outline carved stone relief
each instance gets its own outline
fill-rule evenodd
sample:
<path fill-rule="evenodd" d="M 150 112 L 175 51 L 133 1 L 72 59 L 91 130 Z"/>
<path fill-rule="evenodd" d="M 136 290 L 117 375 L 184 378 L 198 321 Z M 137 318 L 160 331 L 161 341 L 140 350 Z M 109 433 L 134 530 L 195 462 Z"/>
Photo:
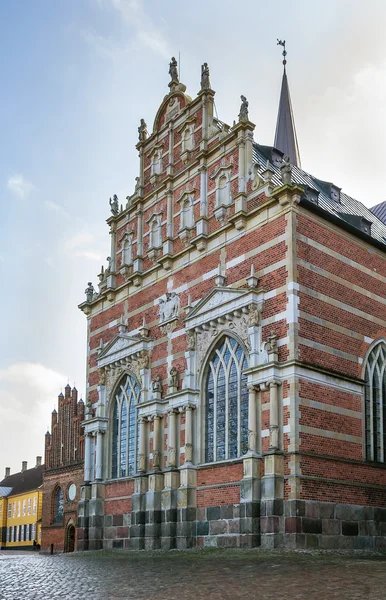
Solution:
<path fill-rule="evenodd" d="M 199 373 L 201 369 L 203 361 L 213 340 L 223 332 L 228 332 L 231 336 L 233 332 L 241 340 L 249 353 L 251 349 L 250 338 L 248 332 L 248 315 L 243 314 L 239 317 L 235 317 L 222 323 L 217 322 L 214 326 L 208 326 L 208 328 L 198 332 L 196 338 L 197 373 Z"/>

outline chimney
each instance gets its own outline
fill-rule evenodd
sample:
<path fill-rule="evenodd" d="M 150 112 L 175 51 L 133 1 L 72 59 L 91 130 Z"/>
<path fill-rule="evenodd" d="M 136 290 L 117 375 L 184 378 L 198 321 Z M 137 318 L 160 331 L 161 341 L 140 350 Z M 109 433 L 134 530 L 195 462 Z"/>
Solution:
<path fill-rule="evenodd" d="M 25 472 L 27 469 L 27 461 L 22 461 L 22 472 Z"/>
<path fill-rule="evenodd" d="M 42 457 L 41 456 L 37 456 L 36 459 L 36 465 L 34 466 L 39 467 L 41 466 Z"/>
<path fill-rule="evenodd" d="M 5 470 L 5 477 L 9 477 L 10 475 L 10 467 L 6 467 Z"/>

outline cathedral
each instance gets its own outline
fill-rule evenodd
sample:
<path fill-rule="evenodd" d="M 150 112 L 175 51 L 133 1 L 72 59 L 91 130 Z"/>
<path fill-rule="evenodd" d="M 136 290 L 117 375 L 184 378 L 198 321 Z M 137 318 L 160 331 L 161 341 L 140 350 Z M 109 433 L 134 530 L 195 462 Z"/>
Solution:
<path fill-rule="evenodd" d="M 239 115 L 231 126 L 214 115 L 214 97 L 208 64 L 202 64 L 200 90 L 192 99 L 179 79 L 177 60 L 170 59 L 168 90 L 150 128 L 142 118 L 138 130 L 138 173 L 133 192 L 124 201 L 112 195 L 107 223 L 112 244 L 108 263 L 98 275 L 98 289 L 89 283 L 80 307 L 87 319 L 87 400 L 84 412 L 84 467 L 77 508 L 77 549 L 183 549 L 195 547 L 378 548 L 386 545 L 386 223 L 335 184 L 302 171 L 286 71 L 284 46 L 284 68 L 274 146 L 264 145 L 254 138 L 255 125 L 249 120 L 248 99 L 241 95 Z"/>

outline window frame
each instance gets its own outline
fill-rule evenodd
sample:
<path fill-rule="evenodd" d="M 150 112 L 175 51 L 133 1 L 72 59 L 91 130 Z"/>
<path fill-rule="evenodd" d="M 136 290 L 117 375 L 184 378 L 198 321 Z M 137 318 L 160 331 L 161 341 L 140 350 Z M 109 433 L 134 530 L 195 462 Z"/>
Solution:
<path fill-rule="evenodd" d="M 112 395 L 110 414 L 110 440 L 109 447 L 110 453 L 109 468 L 110 478 L 116 480 L 134 477 L 138 471 L 139 447 L 139 435 L 138 408 L 141 402 L 141 385 L 137 378 L 133 373 L 127 372 L 121 378 Z M 122 410 L 125 402 L 126 404 L 126 424 L 125 445 L 124 452 L 122 448 Z M 134 441 L 130 445 L 131 418 L 134 414 Z M 118 417 L 117 429 L 115 432 L 115 417 L 116 406 Z M 123 459 L 125 463 L 125 474 L 122 474 L 122 463 Z M 131 405 L 132 401 L 135 409 L 131 414 Z M 115 445 L 114 436 L 116 436 L 116 452 Z M 133 465 L 131 473 L 130 468 L 131 463 Z M 133 455 L 131 452 L 133 446 Z"/>
<path fill-rule="evenodd" d="M 248 399 L 247 378 L 245 375 L 243 390 L 243 381 L 241 377 L 244 370 L 248 368 L 249 359 L 249 355 L 242 341 L 234 332 L 229 331 L 225 331 L 218 337 L 210 347 L 205 359 L 202 373 L 201 390 L 201 398 L 202 396 L 201 409 L 202 412 L 200 421 L 202 434 L 201 443 L 201 464 L 216 464 L 229 461 L 239 460 L 244 456 L 248 449 Z M 217 422 L 217 418 L 214 411 L 213 416 L 213 459 L 208 460 L 207 433 L 207 386 L 210 374 L 211 364 L 215 359 L 216 352 L 224 346 L 231 346 L 231 340 L 234 340 L 235 344 L 231 353 L 233 356 L 228 365 L 228 379 L 226 383 L 225 402 L 225 438 L 224 443 L 225 453 L 224 458 L 217 458 L 218 449 L 215 431 Z M 237 394 L 237 451 L 236 456 L 230 456 L 229 445 L 229 430 L 230 426 L 229 407 L 229 389 L 231 364 L 235 364 L 235 351 L 240 347 L 242 353 L 240 358 L 236 364 L 236 369 L 238 363 Z M 244 410 L 245 430 L 243 430 L 243 425 L 241 417 Z M 245 394 L 244 399 L 241 397 Z"/>
<path fill-rule="evenodd" d="M 382 338 L 375 341 L 368 349 L 363 365 L 363 378 L 365 382 L 364 392 L 363 451 L 365 460 L 372 462 L 381 464 L 386 462 L 386 340 Z M 373 386 L 375 376 L 379 384 L 378 388 Z M 377 425 L 377 421 L 379 421 L 379 429 L 374 435 L 374 430 Z M 378 404 L 378 410 L 374 410 Z M 378 364 L 381 358 L 381 365 Z"/>

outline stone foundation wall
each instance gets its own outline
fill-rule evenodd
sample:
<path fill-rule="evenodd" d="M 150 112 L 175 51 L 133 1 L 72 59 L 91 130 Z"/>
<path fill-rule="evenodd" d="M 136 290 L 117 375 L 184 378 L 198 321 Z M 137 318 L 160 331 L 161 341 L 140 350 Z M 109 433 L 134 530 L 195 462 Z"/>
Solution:
<path fill-rule="evenodd" d="M 122 515 L 105 515 L 104 520 L 104 533 L 103 548 L 108 549 L 120 548 L 137 550 L 202 548 L 241 547 L 261 547 L 265 549 L 283 548 L 294 549 L 377 549 L 386 547 L 386 508 L 339 504 L 299 500 L 264 500 L 266 501 L 233 504 L 203 508 L 177 509 L 154 511 L 140 511 Z"/>

